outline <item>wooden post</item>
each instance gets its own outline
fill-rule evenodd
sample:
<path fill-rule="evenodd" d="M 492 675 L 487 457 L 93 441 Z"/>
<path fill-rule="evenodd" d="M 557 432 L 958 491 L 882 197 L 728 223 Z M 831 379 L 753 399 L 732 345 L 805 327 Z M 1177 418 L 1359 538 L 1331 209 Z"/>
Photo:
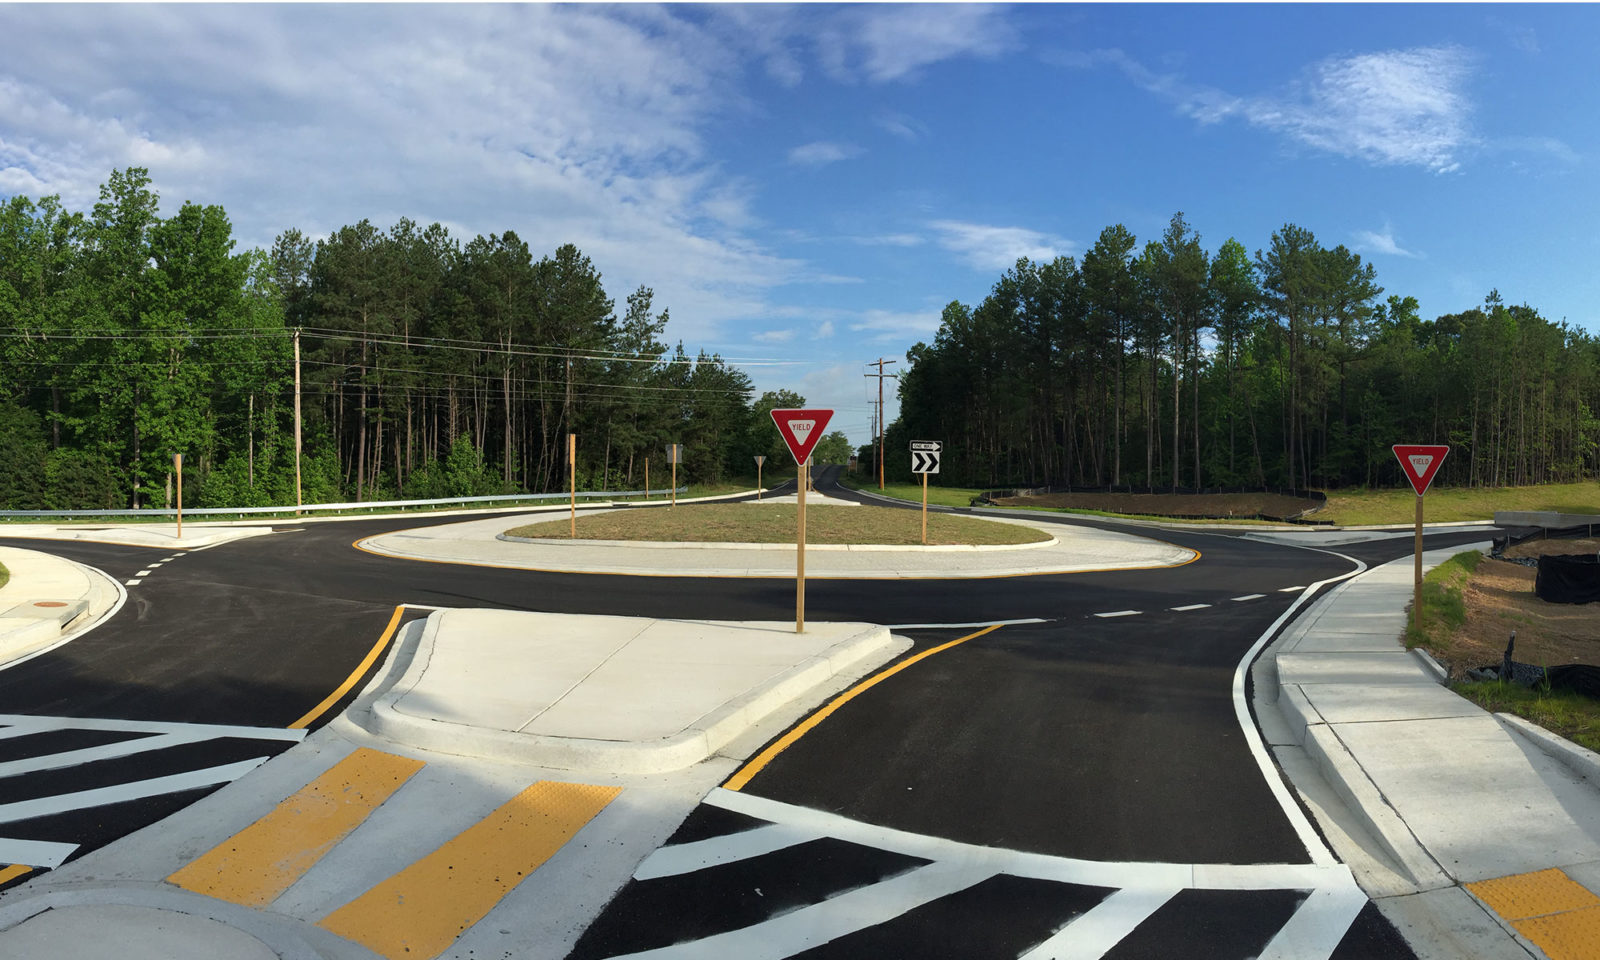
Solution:
<path fill-rule="evenodd" d="M 176 496 L 177 512 L 176 516 L 177 526 L 177 538 L 181 540 L 182 534 L 182 454 L 174 454 L 174 471 L 176 475 Z"/>
<path fill-rule="evenodd" d="M 755 459 L 758 469 L 758 487 L 757 491 L 758 495 L 758 501 L 762 500 L 762 484 L 761 480 L 762 472 L 762 466 L 763 458 L 759 457 Z"/>
<path fill-rule="evenodd" d="M 806 489 L 809 471 L 807 465 L 801 465 L 799 469 L 798 498 L 797 565 L 796 598 L 796 634 L 804 633 L 805 581 L 806 504 Z"/>
<path fill-rule="evenodd" d="M 1422 629 L 1422 547 L 1423 525 L 1423 497 L 1420 493 L 1416 499 L 1416 506 L 1414 540 L 1414 579 L 1413 626 L 1419 633 Z"/>
<path fill-rule="evenodd" d="M 648 501 L 650 492 L 649 481 L 649 459 L 647 456 L 644 461 L 644 476 L 645 480 L 644 495 L 644 500 Z"/>
<path fill-rule="evenodd" d="M 569 517 L 569 535 L 571 539 L 576 539 L 575 526 L 575 467 L 576 433 L 569 433 L 568 453 L 569 457 L 569 485 L 571 493 Z"/>
<path fill-rule="evenodd" d="M 677 457 L 675 454 L 669 457 L 671 464 L 671 506 L 675 509 L 676 497 L 676 475 Z"/>
<path fill-rule="evenodd" d="M 300 332 L 298 328 L 293 332 L 294 376 L 295 383 L 294 392 L 295 490 L 296 500 L 296 515 L 300 515 L 302 503 L 302 484 L 301 463 L 302 441 L 301 392 Z"/>
<path fill-rule="evenodd" d="M 922 544 L 926 546 L 927 540 L 927 499 L 928 477 L 928 473 L 922 473 L 922 509 L 921 536 Z"/>

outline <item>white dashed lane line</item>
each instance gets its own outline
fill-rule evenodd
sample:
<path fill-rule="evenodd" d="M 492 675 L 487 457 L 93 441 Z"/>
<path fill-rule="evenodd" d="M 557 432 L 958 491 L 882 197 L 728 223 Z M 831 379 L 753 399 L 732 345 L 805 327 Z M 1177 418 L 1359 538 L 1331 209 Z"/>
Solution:
<path fill-rule="evenodd" d="M 1250 594 L 1247 595 L 1231 598 L 1234 602 L 1243 602 L 1262 598 L 1266 595 L 1260 594 Z"/>
<path fill-rule="evenodd" d="M 125 581 L 125 586 L 136 586 L 141 583 L 141 579 L 132 579 Z"/>
<path fill-rule="evenodd" d="M 1208 608 L 1212 604 L 1202 603 L 1188 605 L 1169 608 L 1173 611 L 1180 612 L 1185 612 L 1200 609 Z"/>
<path fill-rule="evenodd" d="M 1136 615 L 1142 614 L 1142 611 L 1134 610 L 1123 610 L 1119 611 L 1097 613 L 1093 615 L 1100 618 L 1112 618 Z"/>
<path fill-rule="evenodd" d="M 1277 592 L 1286 592 L 1284 593 L 1303 591 L 1306 587 L 1302 585 L 1297 585 L 1284 588 L 1280 588 Z"/>
<path fill-rule="evenodd" d="M 145 577 L 151 575 L 153 571 L 152 569 L 146 569 L 138 572 L 135 576 L 141 577 Z"/>
<path fill-rule="evenodd" d="M 1114 618 L 1141 615 L 1144 611 L 1134 610 L 1123 610 L 1097 613 L 1092 615 L 1099 618 Z M 1210 603 L 1196 603 L 1185 605 L 1175 606 L 1167 609 L 1174 612 L 1187 612 L 1209 608 L 1214 605 Z M 1244 602 L 1263 598 L 1267 595 L 1257 593 L 1230 598 L 1235 602 Z M 1296 586 L 1284 589 L 1278 592 L 1287 592 L 1303 590 L 1305 588 Z"/>

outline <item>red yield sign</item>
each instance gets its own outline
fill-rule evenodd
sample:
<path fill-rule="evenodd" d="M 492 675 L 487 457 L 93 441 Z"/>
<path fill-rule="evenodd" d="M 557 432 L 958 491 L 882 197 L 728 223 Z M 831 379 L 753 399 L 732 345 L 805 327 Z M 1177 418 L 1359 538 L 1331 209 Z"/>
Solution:
<path fill-rule="evenodd" d="M 833 413 L 832 409 L 808 409 L 780 408 L 769 411 L 779 432 L 798 465 L 804 465 L 815 447 L 820 441 Z"/>
<path fill-rule="evenodd" d="M 1398 444 L 1391 446 L 1404 474 L 1419 497 L 1426 492 L 1450 450 L 1449 445 L 1412 445 Z"/>

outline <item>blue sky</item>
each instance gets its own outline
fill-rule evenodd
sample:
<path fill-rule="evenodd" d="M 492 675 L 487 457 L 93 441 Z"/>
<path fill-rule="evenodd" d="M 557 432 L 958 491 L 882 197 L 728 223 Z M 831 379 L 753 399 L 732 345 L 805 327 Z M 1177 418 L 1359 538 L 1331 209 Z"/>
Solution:
<path fill-rule="evenodd" d="M 643 282 L 671 312 L 670 337 L 732 357 L 764 389 L 787 387 L 836 410 L 835 425 L 865 443 L 873 385 L 864 363 L 932 337 L 945 302 L 977 302 L 1016 256 L 1082 255 L 1104 226 L 1121 221 L 1145 242 L 1181 209 L 1210 250 L 1234 236 L 1255 252 L 1287 221 L 1369 258 L 1386 292 L 1417 297 L 1426 318 L 1478 305 L 1489 290 L 1591 331 L 1600 331 L 1600 60 L 1600 8 L 1593 5 L 920 5 L 916 6 L 96 5 L 0 5 L 0 195 L 59 193 L 70 207 L 87 210 L 111 168 L 148 166 L 168 214 L 185 200 L 224 205 L 242 246 L 264 246 L 289 226 L 316 236 L 365 217 L 386 228 L 401 216 L 444 224 L 461 237 L 513 229 L 542 254 L 571 241 L 593 258 L 616 302 Z"/>

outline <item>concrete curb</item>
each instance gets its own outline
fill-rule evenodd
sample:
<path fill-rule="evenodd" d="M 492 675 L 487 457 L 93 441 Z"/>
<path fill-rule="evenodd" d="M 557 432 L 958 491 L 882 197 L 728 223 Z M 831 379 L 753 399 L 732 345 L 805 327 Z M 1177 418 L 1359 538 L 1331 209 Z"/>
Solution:
<path fill-rule="evenodd" d="M 17 548 L 4 548 L 7 555 L 26 554 L 33 569 L 30 574 L 14 575 L 3 591 L 5 598 L 0 600 L 0 667 L 37 655 L 87 632 L 119 609 L 127 596 L 121 584 L 98 569 L 53 555 Z M 39 565 L 54 571 L 41 578 L 36 574 Z"/>
<path fill-rule="evenodd" d="M 764 684 L 724 704 L 678 734 L 654 741 L 634 742 L 545 736 L 476 727 L 406 714 L 395 705 L 418 684 L 429 665 L 443 612 L 430 613 L 405 674 L 371 707 L 371 732 L 396 742 L 443 753 L 536 764 L 556 769 L 606 772 L 612 774 L 655 774 L 681 769 L 707 759 L 777 709 L 797 699 L 870 657 L 886 655 L 910 642 L 896 641 L 885 627 L 873 627 L 836 644 L 824 655 L 808 658 Z"/>
<path fill-rule="evenodd" d="M 1507 713 L 1495 713 L 1494 716 L 1506 726 L 1541 749 L 1547 754 L 1565 766 L 1578 776 L 1596 785 L 1600 785 L 1600 755 L 1548 731 L 1520 717 Z"/>

